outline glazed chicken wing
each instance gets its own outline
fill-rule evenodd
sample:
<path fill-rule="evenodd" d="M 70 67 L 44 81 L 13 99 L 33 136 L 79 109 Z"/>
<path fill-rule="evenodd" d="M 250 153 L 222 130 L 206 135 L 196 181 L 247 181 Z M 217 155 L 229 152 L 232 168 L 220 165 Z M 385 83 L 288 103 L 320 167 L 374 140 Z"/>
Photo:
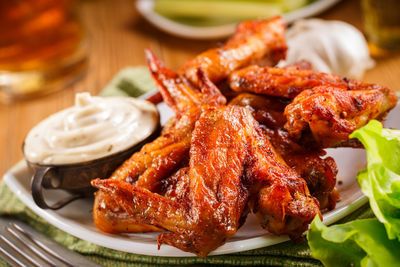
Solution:
<path fill-rule="evenodd" d="M 305 134 L 311 133 L 315 140 L 323 147 L 334 147 L 349 139 L 349 135 L 355 130 L 363 126 L 371 119 L 381 119 L 397 104 L 397 97 L 395 93 L 389 89 L 384 87 L 378 89 L 360 90 L 344 90 L 329 86 L 320 86 L 312 89 L 303 91 L 286 107 L 284 113 L 287 119 L 285 127 L 293 138 L 299 139 Z"/>
<path fill-rule="evenodd" d="M 149 50 L 146 50 L 146 54 L 150 71 L 157 86 L 165 101 L 175 112 L 178 120 L 162 135 L 151 143 L 145 145 L 140 151 L 136 153 L 119 168 L 113 174 L 110 178 L 115 179 L 124 179 L 139 186 L 153 190 L 154 186 L 158 185 L 159 181 L 168 176 L 182 164 L 187 162 L 191 136 L 194 125 L 201 113 L 201 108 L 202 104 L 213 105 L 222 105 L 226 103 L 225 99 L 216 87 L 207 78 L 200 70 L 198 73 L 199 77 L 200 91 L 197 90 L 190 86 L 183 77 L 166 68 Z"/>
<path fill-rule="evenodd" d="M 215 86 L 204 75 L 201 71 L 198 72 L 200 84 L 200 91 L 196 90 L 188 84 L 183 76 L 179 75 L 168 69 L 149 51 L 146 51 L 147 60 L 152 75 L 166 103 L 175 111 L 177 119 L 168 128 L 163 130 L 163 134 L 152 142 L 144 145 L 140 151 L 135 153 L 118 168 L 114 172 L 109 178 L 119 180 L 123 180 L 154 192 L 160 192 L 162 185 L 162 181 L 182 167 L 187 166 L 189 159 L 189 153 L 191 137 L 194 126 L 202 111 L 202 104 L 207 103 L 207 105 L 220 105 L 225 104 L 226 100 Z M 96 194 L 94 209 L 94 221 L 97 227 L 107 232 L 131 232 L 154 231 L 159 229 L 153 226 L 148 227 L 144 224 L 136 223 L 134 219 L 130 218 L 126 214 L 123 209 L 116 204 L 110 197 L 104 195 L 104 192 L 99 191 Z"/>
<path fill-rule="evenodd" d="M 286 121 L 283 111 L 288 103 L 287 99 L 250 94 L 251 93 L 242 93 L 230 101 L 229 104 L 243 106 L 250 110 L 253 116 L 260 124 L 264 133 L 271 143 L 279 155 L 281 155 L 287 165 L 295 170 L 306 182 L 312 196 L 318 199 L 321 210 L 330 210 L 334 208 L 339 197 L 339 193 L 335 188 L 336 183 L 337 167 L 333 158 L 329 157 L 324 157 L 327 152 L 317 147 L 303 146 L 294 141 L 284 128 Z"/>
<path fill-rule="evenodd" d="M 200 91 L 191 86 L 184 76 L 166 68 L 164 65 L 150 50 L 146 49 L 145 53 L 147 61 L 153 80 L 156 84 L 159 91 L 160 92 L 165 103 L 174 110 L 175 114 L 179 117 L 194 106 L 196 108 L 203 104 L 207 103 L 209 105 L 222 105 L 226 103 L 226 99 L 209 79 L 202 70 L 196 70 L 195 75 L 198 82 L 198 87 Z"/>
<path fill-rule="evenodd" d="M 262 60 L 269 59 L 273 64 L 284 58 L 286 53 L 285 30 L 285 25 L 282 17 L 277 17 L 267 20 L 259 20 L 247 21 L 239 24 L 233 36 L 221 47 L 207 50 L 191 60 L 187 61 L 180 70 L 179 72 L 184 74 L 193 84 L 198 85 L 197 70 L 201 69 L 212 82 L 217 83 L 228 76 L 231 72 L 242 67 L 257 63 Z"/>
<path fill-rule="evenodd" d="M 342 88 L 349 90 L 361 90 L 380 89 L 384 88 L 376 84 L 369 84 L 337 75 L 313 71 L 308 69 L 295 68 L 291 67 L 282 68 L 274 67 L 262 67 L 254 65 L 233 72 L 228 79 L 229 83 L 232 90 L 240 92 L 251 92 L 259 94 L 282 97 L 289 98 L 293 98 L 306 89 L 311 89 L 317 86 L 326 85 Z"/>
<path fill-rule="evenodd" d="M 287 123 L 285 127 L 291 136 L 302 143 L 316 142 L 317 145 L 324 147 L 349 146 L 360 146 L 352 141 L 347 138 L 351 132 L 366 124 L 370 119 L 381 119 L 391 109 L 396 105 L 397 99 L 395 93 L 386 87 L 375 84 L 369 84 L 332 74 L 317 72 L 310 70 L 290 67 L 286 68 L 251 66 L 232 73 L 229 78 L 230 88 L 236 91 L 248 91 L 265 95 L 284 97 L 293 99 L 292 103 L 286 107 L 285 112 Z"/>
<path fill-rule="evenodd" d="M 124 208 L 120 206 L 118 202 L 113 198 L 111 194 L 100 191 L 95 192 L 95 197 L 93 207 L 93 216 L 96 227 L 105 232 L 110 233 L 123 233 L 130 232 L 128 233 L 147 232 L 158 232 L 162 230 L 155 226 L 147 224 L 140 223 L 137 219 L 126 212 Z"/>
<path fill-rule="evenodd" d="M 159 245 L 165 243 L 196 254 L 204 257 L 211 251 L 223 244 L 229 237 L 236 233 L 251 192 L 254 192 L 252 207 L 262 220 L 263 226 L 272 232 L 279 234 L 286 233 L 298 237 L 307 227 L 309 223 L 319 211 L 318 202 L 309 194 L 306 183 L 298 174 L 288 167 L 263 135 L 259 126 L 246 108 L 235 106 L 223 106 L 221 107 L 210 107 L 204 110 L 194 129 L 191 142 L 189 167 L 181 171 L 179 180 L 189 180 L 188 192 L 182 196 L 188 201 L 175 200 L 121 180 L 112 179 L 92 181 L 92 185 L 107 193 L 112 193 L 114 198 L 126 211 L 139 222 L 156 226 L 170 231 L 159 235 Z"/>
<path fill-rule="evenodd" d="M 93 211 L 93 218 L 94 216 L 96 226 L 103 231 L 109 233 L 126 233 L 149 232 L 161 232 L 162 229 L 153 225 L 142 223 L 137 218 L 126 212 L 123 206 L 121 206 L 119 202 L 114 199 L 113 195 L 102 191 L 97 191 L 96 193 Z M 186 202 L 188 198 L 188 193 L 189 183 L 188 176 L 183 174 L 189 168 L 185 167 L 180 169 L 168 178 L 161 180 L 161 188 L 157 191 L 165 197 L 178 202 Z"/>

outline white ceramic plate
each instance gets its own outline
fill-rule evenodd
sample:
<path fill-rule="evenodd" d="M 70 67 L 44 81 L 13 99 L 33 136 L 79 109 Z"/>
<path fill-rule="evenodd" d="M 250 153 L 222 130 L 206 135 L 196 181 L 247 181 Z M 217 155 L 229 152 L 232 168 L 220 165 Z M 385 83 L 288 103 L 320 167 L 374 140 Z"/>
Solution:
<path fill-rule="evenodd" d="M 94 226 L 91 212 L 93 199 L 78 200 L 57 211 L 44 210 L 36 206 L 32 198 L 30 188 L 30 178 L 25 161 L 21 161 L 5 174 L 4 181 L 9 187 L 30 209 L 56 227 L 70 234 L 93 243 L 106 247 L 122 251 L 139 254 L 161 256 L 179 257 L 194 256 L 193 254 L 184 252 L 168 245 L 163 245 L 159 251 L 157 247 L 157 233 L 147 233 L 116 235 L 103 233 Z M 366 166 L 365 151 L 361 149 L 342 148 L 338 149 L 329 149 L 327 154 L 335 158 L 339 170 L 338 178 L 340 182 L 337 186 L 341 195 L 341 199 L 337 204 L 335 209 L 324 214 L 324 223 L 330 224 L 353 212 L 367 202 L 367 198 L 362 193 L 356 181 L 357 172 Z M 215 250 L 210 255 L 224 254 L 249 250 L 272 245 L 288 240 L 286 236 L 277 237 L 267 232 L 261 228 L 253 215 L 250 215 L 242 228 L 222 246 Z M 400 106 L 397 106 L 388 116 L 385 127 L 400 128 Z M 172 111 L 162 102 L 158 107 L 160 111 L 162 125 L 172 115 Z M 59 199 L 64 196 L 65 192 L 56 191 L 48 191 L 46 197 L 49 201 Z"/>
<path fill-rule="evenodd" d="M 156 27 L 164 31 L 177 36 L 194 39 L 210 39 L 227 37 L 233 33 L 236 27 L 236 23 L 217 26 L 199 27 L 201 26 L 192 26 L 179 23 L 163 16 L 155 12 L 153 8 L 154 4 L 154 0 L 137 0 L 136 5 L 137 9 L 143 17 Z M 316 1 L 302 8 L 282 15 L 286 22 L 290 23 L 298 19 L 309 17 L 321 13 L 341 0 L 316 0 Z"/>

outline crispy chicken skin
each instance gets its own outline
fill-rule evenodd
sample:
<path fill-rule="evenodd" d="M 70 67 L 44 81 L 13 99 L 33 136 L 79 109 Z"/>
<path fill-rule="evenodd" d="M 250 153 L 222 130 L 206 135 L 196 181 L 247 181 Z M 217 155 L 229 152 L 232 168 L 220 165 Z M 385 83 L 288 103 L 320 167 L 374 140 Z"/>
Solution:
<path fill-rule="evenodd" d="M 359 90 L 382 89 L 383 87 L 376 84 L 369 84 L 337 75 L 313 71 L 302 67 L 298 68 L 288 67 L 284 68 L 272 67 L 262 67 L 254 65 L 235 71 L 229 76 L 228 81 L 232 90 L 240 92 L 251 92 L 259 94 L 289 98 L 293 98 L 306 89 L 311 89 L 317 86 L 328 85 L 336 87 L 344 88 L 348 90 Z M 306 63 L 300 63 L 303 65 Z"/>
<path fill-rule="evenodd" d="M 378 89 L 360 90 L 346 90 L 330 86 L 320 86 L 301 92 L 285 109 L 284 114 L 288 120 L 285 126 L 291 136 L 296 139 L 300 139 L 302 135 L 310 131 L 316 141 L 323 147 L 332 147 L 339 146 L 344 141 L 348 140 L 351 133 L 364 125 L 371 119 L 382 119 L 390 110 L 396 106 L 397 101 L 397 97 L 395 93 L 389 89 L 384 87 Z"/>
<path fill-rule="evenodd" d="M 186 201 L 179 201 L 151 192 L 144 188 L 130 184 L 122 180 L 111 179 L 103 180 L 97 179 L 92 181 L 92 185 L 107 193 L 111 193 L 114 198 L 127 212 L 141 223 L 154 225 L 170 231 L 159 235 L 159 245 L 165 243 L 196 254 L 202 257 L 221 245 L 237 231 L 251 191 L 256 193 L 251 205 L 262 221 L 262 225 L 272 232 L 279 234 L 289 234 L 297 237 L 306 229 L 309 223 L 319 211 L 318 203 L 309 193 L 306 183 L 297 173 L 287 166 L 262 133 L 258 124 L 247 109 L 237 106 L 206 107 L 196 124 L 192 135 L 189 167 L 181 171 L 182 180 L 188 179 L 189 185 Z"/>
<path fill-rule="evenodd" d="M 213 83 L 217 83 L 228 76 L 234 70 L 268 59 L 274 64 L 285 57 L 286 53 L 285 28 L 285 23 L 281 17 L 276 17 L 268 20 L 259 20 L 247 21 L 239 24 L 233 36 L 221 47 L 208 50 L 202 53 L 196 57 L 186 62 L 182 67 L 179 72 L 185 75 L 193 84 L 198 85 L 197 72 L 200 68 Z"/>
<path fill-rule="evenodd" d="M 334 208 L 339 197 L 339 193 L 335 188 L 336 183 L 337 167 L 333 158 L 329 157 L 324 157 L 327 152 L 317 147 L 303 146 L 294 141 L 283 127 L 286 123 L 286 119 L 283 113 L 285 107 L 289 103 L 287 99 L 258 95 L 247 93 L 242 93 L 230 101 L 228 105 L 236 105 L 243 106 L 249 109 L 254 117 L 261 125 L 263 132 L 269 140 L 279 155 L 283 158 L 287 165 L 295 170 L 306 182 L 312 196 L 318 199 L 321 210 L 330 210 Z"/>

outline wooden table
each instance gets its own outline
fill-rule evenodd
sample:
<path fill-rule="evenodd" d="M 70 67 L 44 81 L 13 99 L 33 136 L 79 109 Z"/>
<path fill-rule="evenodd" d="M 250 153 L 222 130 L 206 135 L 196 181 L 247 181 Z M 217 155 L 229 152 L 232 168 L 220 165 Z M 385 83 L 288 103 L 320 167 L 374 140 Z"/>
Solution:
<path fill-rule="evenodd" d="M 21 145 L 25 136 L 32 127 L 51 114 L 73 104 L 75 93 L 85 91 L 97 94 L 122 67 L 146 64 L 143 53 L 144 48 L 150 48 L 163 59 L 168 67 L 175 69 L 181 65 L 189 58 L 208 48 L 215 46 L 221 40 L 205 41 L 186 40 L 168 35 L 154 28 L 141 18 L 135 9 L 133 0 L 99 0 L 95 1 L 81 1 L 80 10 L 83 22 L 87 30 L 87 35 L 89 42 L 89 55 L 90 65 L 86 77 L 72 87 L 50 95 L 26 101 L 6 105 L 0 104 L 0 159 L 0 176 L 13 165 L 22 159 Z M 400 91 L 400 54 L 377 60 L 377 66 L 365 74 L 364 78 L 365 82 L 373 82 L 382 84 L 394 89 Z M 344 0 L 328 11 L 318 16 L 325 19 L 339 19 L 350 23 L 361 29 L 361 14 L 358 0 Z"/>

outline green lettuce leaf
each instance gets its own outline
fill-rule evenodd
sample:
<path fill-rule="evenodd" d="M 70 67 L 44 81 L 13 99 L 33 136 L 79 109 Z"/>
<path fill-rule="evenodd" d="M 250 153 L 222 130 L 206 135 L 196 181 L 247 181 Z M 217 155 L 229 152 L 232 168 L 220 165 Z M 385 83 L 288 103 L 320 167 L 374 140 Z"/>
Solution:
<path fill-rule="evenodd" d="M 365 147 L 367 154 L 367 168 L 359 172 L 357 180 L 363 192 L 369 199 L 371 209 L 377 218 L 371 219 L 356 220 L 345 224 L 335 225 L 328 227 L 323 225 L 318 215 L 313 221 L 307 234 L 308 242 L 314 258 L 318 259 L 326 266 L 400 266 L 400 138 L 400 130 L 384 129 L 379 121 L 372 120 L 365 126 L 354 132 L 350 137 L 358 139 Z"/>
<path fill-rule="evenodd" d="M 368 196 L 371 208 L 378 220 L 383 223 L 386 229 L 389 239 L 396 239 L 400 240 L 400 130 L 383 129 L 381 122 L 373 120 L 366 125 L 353 133 L 350 137 L 355 138 L 362 142 L 367 152 L 367 168 L 363 170 L 358 174 L 357 179 L 364 194 Z"/>
<path fill-rule="evenodd" d="M 400 243 L 396 240 L 389 240 L 386 233 L 385 227 L 376 219 L 370 219 L 356 220 L 345 224 L 335 225 L 328 227 L 323 224 L 317 215 L 311 224 L 307 234 L 308 242 L 312 252 L 312 256 L 321 261 L 326 267 L 335 266 L 383 266 L 388 267 L 395 266 L 399 266 L 400 262 Z"/>

